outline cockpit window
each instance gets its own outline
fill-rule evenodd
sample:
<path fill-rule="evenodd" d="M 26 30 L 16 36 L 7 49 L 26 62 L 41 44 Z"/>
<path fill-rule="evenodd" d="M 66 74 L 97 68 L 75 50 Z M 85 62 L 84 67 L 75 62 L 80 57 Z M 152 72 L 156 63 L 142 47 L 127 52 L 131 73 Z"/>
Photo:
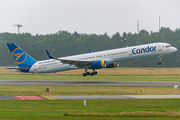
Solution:
<path fill-rule="evenodd" d="M 170 45 L 166 45 L 166 48 L 173 47 Z"/>

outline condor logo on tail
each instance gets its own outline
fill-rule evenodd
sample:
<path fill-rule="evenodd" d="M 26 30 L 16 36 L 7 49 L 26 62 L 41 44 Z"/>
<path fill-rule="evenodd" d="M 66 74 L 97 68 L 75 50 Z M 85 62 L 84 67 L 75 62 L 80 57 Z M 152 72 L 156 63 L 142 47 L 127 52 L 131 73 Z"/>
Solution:
<path fill-rule="evenodd" d="M 18 48 L 16 48 L 13 52 L 12 54 L 17 63 L 23 63 L 26 59 L 26 53 L 22 50 Z"/>
<path fill-rule="evenodd" d="M 17 57 L 16 60 L 17 60 L 25 53 L 16 53 L 18 54 L 13 54 Z"/>

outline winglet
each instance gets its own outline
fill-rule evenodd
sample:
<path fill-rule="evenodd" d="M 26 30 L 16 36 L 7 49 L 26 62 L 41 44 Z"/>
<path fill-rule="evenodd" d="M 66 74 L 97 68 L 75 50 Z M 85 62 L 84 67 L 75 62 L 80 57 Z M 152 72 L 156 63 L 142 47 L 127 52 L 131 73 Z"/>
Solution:
<path fill-rule="evenodd" d="M 57 59 L 53 57 L 52 57 L 48 51 L 46 50 L 45 50 L 47 54 L 50 59 Z"/>
<path fill-rule="evenodd" d="M 89 53 L 93 53 L 92 52 L 89 48 Z"/>

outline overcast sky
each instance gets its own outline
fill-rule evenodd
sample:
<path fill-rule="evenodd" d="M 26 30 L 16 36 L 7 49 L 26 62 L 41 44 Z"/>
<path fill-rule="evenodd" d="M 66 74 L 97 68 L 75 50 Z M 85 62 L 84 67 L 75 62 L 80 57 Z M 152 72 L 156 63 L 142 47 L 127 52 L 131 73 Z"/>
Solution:
<path fill-rule="evenodd" d="M 140 30 L 144 29 L 148 31 L 158 31 L 159 27 L 159 15 L 161 19 L 161 26 L 168 27 L 173 30 L 180 27 L 180 0 L 0 0 L 0 33 L 6 32 L 13 33 L 17 33 L 17 27 L 12 26 L 15 24 L 19 24 L 23 25 L 20 31 L 24 33 L 31 33 L 32 35 L 39 34 L 49 34 L 64 30 L 73 33 L 75 30 L 79 33 L 94 34 L 104 34 L 105 32 L 110 36 L 118 32 L 122 35 L 123 31 L 133 33 L 137 32 L 137 20 L 139 20 L 139 28 Z"/>

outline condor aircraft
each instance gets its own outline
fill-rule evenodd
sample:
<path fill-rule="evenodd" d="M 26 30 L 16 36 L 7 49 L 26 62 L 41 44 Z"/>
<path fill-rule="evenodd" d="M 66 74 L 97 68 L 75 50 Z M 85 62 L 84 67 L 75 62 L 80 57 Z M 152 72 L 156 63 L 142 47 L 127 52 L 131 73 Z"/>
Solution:
<path fill-rule="evenodd" d="M 38 61 L 34 59 L 14 43 L 8 43 L 7 45 L 10 51 L 18 66 L 19 67 L 11 68 L 7 68 L 12 70 L 13 71 L 19 72 L 34 73 L 49 73 L 62 71 L 82 68 L 85 69 L 85 73 L 83 73 L 83 76 L 90 75 L 92 76 L 97 74 L 96 68 L 97 69 L 106 68 L 111 68 L 119 66 L 119 62 L 123 60 L 131 60 L 137 58 L 147 57 L 154 56 L 158 56 L 159 60 L 158 64 L 161 65 L 162 56 L 164 55 L 173 53 L 177 51 L 177 49 L 169 44 L 167 43 L 157 43 L 147 44 L 135 46 L 109 50 L 97 52 L 91 52 L 91 50 L 89 50 L 90 53 L 83 54 L 71 56 L 66 57 L 56 58 L 50 55 L 50 53 L 46 50 L 47 53 L 50 59 L 46 60 Z M 93 73 L 92 71 L 91 73 L 86 70 L 91 69 L 92 69 Z"/>

